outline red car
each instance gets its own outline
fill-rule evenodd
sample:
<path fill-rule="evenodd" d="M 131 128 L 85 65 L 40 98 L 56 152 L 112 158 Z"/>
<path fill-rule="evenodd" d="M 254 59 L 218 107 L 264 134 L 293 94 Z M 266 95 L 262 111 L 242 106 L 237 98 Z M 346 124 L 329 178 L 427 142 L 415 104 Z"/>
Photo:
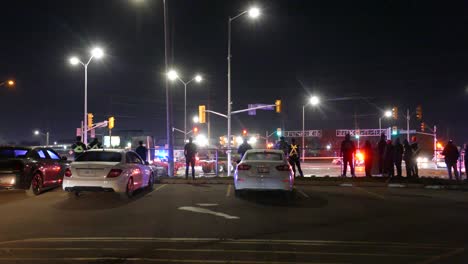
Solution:
<path fill-rule="evenodd" d="M 58 153 L 52 149 L 39 147 L 35 148 L 27 147 L 0 147 L 0 189 L 22 189 L 26 190 L 27 194 L 34 195 L 38 195 L 45 190 L 60 186 L 66 173 L 70 173 L 70 163 L 65 157 L 61 158 Z"/>

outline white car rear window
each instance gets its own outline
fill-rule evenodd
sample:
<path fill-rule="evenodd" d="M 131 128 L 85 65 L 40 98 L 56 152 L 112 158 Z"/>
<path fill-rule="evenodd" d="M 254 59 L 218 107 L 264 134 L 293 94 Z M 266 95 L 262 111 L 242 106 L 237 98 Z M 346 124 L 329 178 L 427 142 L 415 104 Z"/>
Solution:
<path fill-rule="evenodd" d="M 251 153 L 247 153 L 244 159 L 245 160 L 252 160 L 271 161 L 281 161 L 282 159 L 282 155 L 281 153 L 265 152 L 253 152 Z"/>

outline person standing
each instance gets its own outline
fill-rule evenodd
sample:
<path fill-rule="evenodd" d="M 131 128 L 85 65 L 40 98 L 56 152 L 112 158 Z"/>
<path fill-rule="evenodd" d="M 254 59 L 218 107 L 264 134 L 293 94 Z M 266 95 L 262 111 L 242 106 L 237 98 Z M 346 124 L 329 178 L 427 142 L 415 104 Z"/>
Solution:
<path fill-rule="evenodd" d="M 468 179 L 468 143 L 465 143 L 464 146 L 464 162 L 465 174 L 467 181 Z"/>
<path fill-rule="evenodd" d="M 188 179 L 189 167 L 190 164 L 192 171 L 192 179 L 195 180 L 195 168 L 194 170 L 196 160 L 197 148 L 197 146 L 193 143 L 191 142 L 193 141 L 192 137 L 189 137 L 189 141 L 184 147 L 184 153 L 186 161 L 186 171 L 185 175 L 187 180 Z"/>
<path fill-rule="evenodd" d="M 288 158 L 288 154 L 289 144 L 285 141 L 285 137 L 283 136 L 281 136 L 279 141 L 276 146 L 276 149 L 281 150 L 282 150 L 286 158 L 287 156 Z"/>
<path fill-rule="evenodd" d="M 366 140 L 363 149 L 364 159 L 365 171 L 366 177 L 372 177 L 372 173 L 373 155 L 373 151 L 372 146 L 369 140 Z"/>
<path fill-rule="evenodd" d="M 147 161 L 147 155 L 148 149 L 144 146 L 143 141 L 139 141 L 139 145 L 136 149 L 135 151 L 146 163 Z"/>
<path fill-rule="evenodd" d="M 99 142 L 98 138 L 94 138 L 92 142 L 88 145 L 88 149 L 100 149 L 102 148 L 102 144 Z"/>
<path fill-rule="evenodd" d="M 72 151 L 75 159 L 87 150 L 87 148 L 85 144 L 81 141 L 81 136 L 77 136 L 76 138 L 76 142 L 71 146 Z"/>
<path fill-rule="evenodd" d="M 405 160 L 406 174 L 407 178 L 411 177 L 412 176 L 413 166 L 413 153 L 412 148 L 407 139 L 405 139 L 403 144 L 404 148 L 404 152 L 403 156 L 404 162 Z"/>
<path fill-rule="evenodd" d="M 394 160 L 395 154 L 394 147 L 391 140 L 387 140 L 387 142 L 384 155 L 384 166 L 385 164 L 384 170 L 384 174 L 385 174 L 389 177 L 393 177 L 394 175 Z"/>
<path fill-rule="evenodd" d="M 296 167 L 297 165 L 297 169 L 301 177 L 304 177 L 301 167 L 300 160 L 300 154 L 299 156 L 300 150 L 300 146 L 296 144 L 295 140 L 293 137 L 291 140 L 291 145 L 289 145 L 288 153 L 289 155 L 289 162 L 292 168 L 294 173 L 294 177 L 296 177 Z"/>
<path fill-rule="evenodd" d="M 342 176 L 346 178 L 348 163 L 350 168 L 350 169 L 352 177 L 355 177 L 355 173 L 353 161 L 353 157 L 354 157 L 356 152 L 356 148 L 354 143 L 351 139 L 350 134 L 346 134 L 345 139 L 341 144 L 341 148 L 340 155 L 342 157 L 343 161 L 343 172 Z"/>
<path fill-rule="evenodd" d="M 444 155 L 445 162 L 447 167 L 449 179 L 452 180 L 452 168 L 453 168 L 456 180 L 459 180 L 459 176 L 457 167 L 457 163 L 459 156 L 459 152 L 456 146 L 454 145 L 452 140 L 449 140 L 448 144 L 445 147 L 441 154 Z"/>
<path fill-rule="evenodd" d="M 400 141 L 400 138 L 396 138 L 394 146 L 394 162 L 397 172 L 397 177 L 402 177 L 402 162 L 404 149 L 403 146 Z"/>
<path fill-rule="evenodd" d="M 382 175 L 384 170 L 384 157 L 386 145 L 386 137 L 384 133 L 382 133 L 380 139 L 380 140 L 378 143 L 377 155 L 378 163 L 378 171 L 380 175 Z"/>
<path fill-rule="evenodd" d="M 417 140 L 416 136 L 413 136 L 412 139 L 412 143 L 411 145 L 413 153 L 412 170 L 412 176 L 417 177 L 419 177 L 418 170 L 417 158 L 419 154 L 420 150 Z"/>
<path fill-rule="evenodd" d="M 248 142 L 246 138 L 244 138 L 243 141 L 243 143 L 239 146 L 238 151 L 239 156 L 240 154 L 240 159 L 242 159 L 246 151 L 252 149 L 252 147 Z"/>

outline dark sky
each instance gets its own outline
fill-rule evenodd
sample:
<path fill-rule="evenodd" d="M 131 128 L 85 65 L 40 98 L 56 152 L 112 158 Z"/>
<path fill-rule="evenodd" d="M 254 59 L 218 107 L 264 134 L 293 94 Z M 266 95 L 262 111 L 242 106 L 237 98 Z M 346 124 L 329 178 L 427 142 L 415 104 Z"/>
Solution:
<path fill-rule="evenodd" d="M 422 104 L 424 121 L 430 126 L 437 124 L 443 136 L 468 141 L 468 89 L 468 1 L 414 1 L 408 0 L 354 1 L 264 0 L 255 2 L 262 10 L 262 16 L 255 22 L 243 17 L 233 23 L 232 62 L 233 110 L 244 108 L 251 103 L 273 103 L 275 99 L 283 99 L 284 112 L 278 115 L 270 111 L 259 111 L 257 116 L 238 115 L 233 118 L 234 132 L 246 128 L 251 132 L 274 131 L 278 126 L 292 131 L 301 129 L 302 107 L 310 94 L 319 94 L 322 98 L 367 97 L 367 100 L 325 101 L 318 111 L 307 107 L 306 127 L 312 129 L 355 128 L 354 114 L 360 115 L 357 125 L 361 128 L 377 128 L 380 110 L 398 106 L 400 114 L 399 121 L 384 121 L 385 125 L 405 126 L 403 114 L 408 107 L 413 114 L 417 105 Z M 17 81 L 17 88 L 10 92 L 3 87 L 0 92 L 2 120 L 0 141 L 31 139 L 33 129 L 51 130 L 51 140 L 72 140 L 82 117 L 83 107 L 83 68 L 68 65 L 68 55 L 76 54 L 84 60 L 93 45 L 102 45 L 107 55 L 100 61 L 93 61 L 89 67 L 89 111 L 94 113 L 97 122 L 111 115 L 116 115 L 116 129 L 142 129 L 159 138 L 165 137 L 165 110 L 163 12 L 161 0 L 145 0 L 143 5 L 136 5 L 134 0 L 94 0 L 46 1 L 16 0 L 2 3 L 0 54 L 0 79 L 14 77 Z M 189 79 L 196 73 L 204 74 L 205 82 L 188 86 L 190 118 L 196 112 L 198 104 L 203 103 L 220 112 L 226 112 L 227 18 L 245 10 L 254 1 L 186 0 L 168 0 L 171 32 L 173 65 L 184 79 Z M 173 90 L 175 127 L 183 127 L 183 85 L 171 85 Z M 224 133 L 226 120 L 212 116 L 214 136 Z M 413 119 L 412 128 L 419 128 L 419 122 Z"/>

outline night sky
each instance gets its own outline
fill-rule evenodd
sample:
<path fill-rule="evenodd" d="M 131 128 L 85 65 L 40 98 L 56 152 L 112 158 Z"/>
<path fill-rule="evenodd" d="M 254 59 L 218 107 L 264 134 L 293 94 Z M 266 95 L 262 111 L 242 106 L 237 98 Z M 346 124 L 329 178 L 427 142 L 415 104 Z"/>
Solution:
<path fill-rule="evenodd" d="M 307 106 L 306 129 L 378 128 L 378 117 L 382 110 L 398 106 L 400 114 L 399 121 L 383 121 L 384 125 L 406 126 L 402 115 L 408 107 L 414 115 L 417 104 L 423 106 L 423 120 L 430 126 L 436 124 L 445 140 L 449 137 L 460 143 L 468 140 L 468 1 L 329 1 L 292 0 L 274 1 L 168 0 L 171 35 L 171 60 L 181 77 L 187 80 L 199 72 L 206 79 L 203 83 L 188 86 L 190 120 L 200 103 L 209 104 L 212 110 L 226 112 L 227 79 L 227 17 L 236 15 L 254 4 L 262 9 L 262 16 L 254 22 L 245 16 L 233 22 L 232 67 L 233 110 L 245 108 L 252 103 L 274 103 L 275 99 L 283 99 L 283 113 L 277 114 L 271 111 L 258 111 L 256 116 L 238 115 L 233 118 L 233 132 L 239 132 L 242 128 L 261 133 L 281 127 L 287 130 L 301 130 L 302 108 L 310 94 L 319 94 L 324 101 L 318 110 Z M 107 55 L 100 61 L 93 61 L 89 67 L 89 112 L 95 113 L 95 121 L 101 121 L 113 114 L 116 118 L 116 130 L 140 129 L 157 138 L 165 138 L 165 110 L 163 12 L 162 0 L 146 0 L 139 4 L 132 0 L 93 0 L 47 1 L 14 0 L 2 2 L 0 54 L 0 79 L 15 78 L 18 84 L 14 90 L 0 89 L 2 124 L 0 130 L 0 143 L 33 139 L 32 130 L 51 131 L 51 141 L 72 141 L 83 114 L 83 68 L 69 65 L 68 56 L 75 55 L 87 60 L 91 46 L 100 45 Z M 183 128 L 183 85 L 176 83 L 171 86 L 173 93 L 175 127 Z M 213 137 L 225 134 L 226 120 L 212 116 Z M 419 129 L 419 122 L 413 116 L 412 129 Z M 335 101 L 334 98 L 367 98 Z"/>

